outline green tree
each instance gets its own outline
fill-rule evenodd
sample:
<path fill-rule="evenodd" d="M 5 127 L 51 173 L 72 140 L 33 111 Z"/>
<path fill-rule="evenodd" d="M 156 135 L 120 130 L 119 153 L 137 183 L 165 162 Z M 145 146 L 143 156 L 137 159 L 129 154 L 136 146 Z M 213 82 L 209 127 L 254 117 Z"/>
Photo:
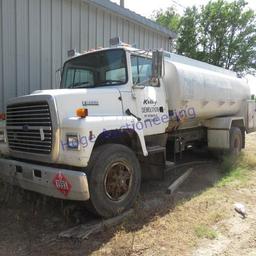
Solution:
<path fill-rule="evenodd" d="M 184 55 L 191 58 L 200 59 L 199 57 L 198 48 L 198 31 L 201 29 L 199 25 L 200 15 L 200 14 L 195 6 L 191 8 L 187 8 L 184 14 L 184 15 L 181 19 L 179 25 L 179 32 L 176 47 L 177 53 Z"/>
<path fill-rule="evenodd" d="M 171 7 L 166 10 L 167 11 L 159 10 L 154 12 L 153 17 L 156 21 L 158 23 L 162 25 L 175 32 L 178 32 L 179 27 L 180 23 L 181 16 L 177 13 L 173 7 Z"/>
<path fill-rule="evenodd" d="M 177 29 L 178 35 L 176 46 L 177 53 L 235 71 L 239 73 L 255 73 L 256 67 L 256 16 L 254 12 L 247 7 L 247 3 L 243 0 L 237 0 L 231 3 L 224 0 L 219 0 L 215 1 L 211 1 L 206 5 L 199 8 L 193 7 L 186 9 L 184 15 L 179 20 Z M 168 16 L 166 12 L 164 13 L 158 13 L 158 17 L 156 21 L 165 26 L 171 27 L 168 22 Z M 175 17 L 175 13 L 171 13 L 171 20 Z"/>

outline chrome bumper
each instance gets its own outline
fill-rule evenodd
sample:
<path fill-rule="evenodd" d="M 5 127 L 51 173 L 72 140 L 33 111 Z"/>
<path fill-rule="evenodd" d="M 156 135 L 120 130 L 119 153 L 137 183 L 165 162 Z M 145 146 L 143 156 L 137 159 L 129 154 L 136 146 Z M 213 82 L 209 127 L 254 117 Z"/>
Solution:
<path fill-rule="evenodd" d="M 87 177 L 85 173 L 83 172 L 61 169 L 26 163 L 20 161 L 16 161 L 8 159 L 0 159 L 0 178 L 4 181 L 22 188 L 28 190 L 56 198 L 62 199 L 82 201 L 86 201 L 90 198 Z"/>

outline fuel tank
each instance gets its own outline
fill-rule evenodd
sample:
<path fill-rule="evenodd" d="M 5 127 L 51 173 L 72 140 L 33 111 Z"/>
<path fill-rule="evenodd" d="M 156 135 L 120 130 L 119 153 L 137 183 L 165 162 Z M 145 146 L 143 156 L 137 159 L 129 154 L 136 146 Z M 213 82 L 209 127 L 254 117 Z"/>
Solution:
<path fill-rule="evenodd" d="M 190 113 L 196 120 L 203 120 L 221 116 L 236 115 L 241 109 L 243 105 L 242 103 L 250 98 L 250 89 L 248 84 L 242 79 L 237 77 L 236 73 L 229 71 L 225 69 L 178 55 L 169 53 L 165 57 L 164 66 L 165 74 L 163 79 L 163 83 L 166 91 L 168 104 L 169 112 L 174 113 L 181 117 Z"/>

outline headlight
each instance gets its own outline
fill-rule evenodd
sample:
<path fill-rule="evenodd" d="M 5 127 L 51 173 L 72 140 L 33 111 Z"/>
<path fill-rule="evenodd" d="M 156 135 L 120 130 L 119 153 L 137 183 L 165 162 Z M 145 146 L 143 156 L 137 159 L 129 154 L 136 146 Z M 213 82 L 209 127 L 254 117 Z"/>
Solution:
<path fill-rule="evenodd" d="M 79 136 L 77 135 L 67 135 L 67 145 L 68 149 L 77 150 L 79 150 L 80 145 L 79 144 Z"/>

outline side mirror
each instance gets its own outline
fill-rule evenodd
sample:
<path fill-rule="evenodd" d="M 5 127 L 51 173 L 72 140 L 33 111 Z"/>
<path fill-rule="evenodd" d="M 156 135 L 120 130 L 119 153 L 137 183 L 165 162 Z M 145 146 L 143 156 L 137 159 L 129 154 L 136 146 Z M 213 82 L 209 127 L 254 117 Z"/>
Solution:
<path fill-rule="evenodd" d="M 152 80 L 160 79 L 162 77 L 163 73 L 163 67 L 164 55 L 162 51 L 160 51 L 156 50 L 158 51 L 153 51 L 152 60 Z"/>

